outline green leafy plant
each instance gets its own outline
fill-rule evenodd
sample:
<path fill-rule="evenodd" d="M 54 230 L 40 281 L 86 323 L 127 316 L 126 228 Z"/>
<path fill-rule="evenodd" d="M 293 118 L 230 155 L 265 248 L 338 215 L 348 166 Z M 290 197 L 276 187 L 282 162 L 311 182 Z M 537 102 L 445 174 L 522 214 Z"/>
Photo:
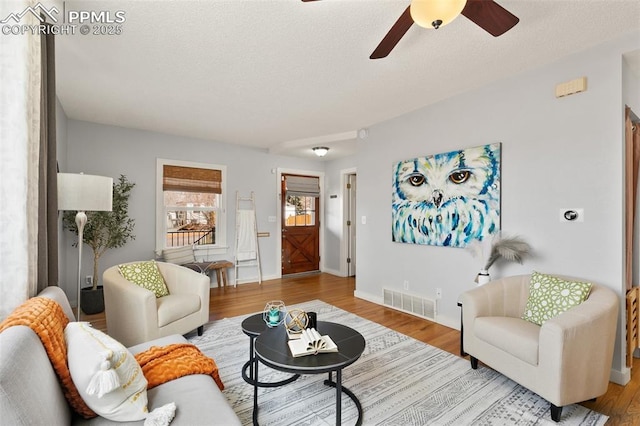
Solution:
<path fill-rule="evenodd" d="M 130 240 L 136 239 L 133 230 L 136 222 L 128 216 L 129 199 L 135 183 L 131 183 L 124 175 L 120 175 L 118 181 L 113 183 L 113 200 L 112 211 L 92 211 L 86 212 L 87 222 L 83 230 L 83 242 L 92 248 L 94 257 L 93 277 L 93 290 L 98 287 L 98 267 L 100 257 L 109 249 L 122 247 Z M 75 221 L 76 212 L 68 211 L 63 214 L 63 227 L 78 235 L 78 230 Z M 72 245 L 77 246 L 77 242 Z"/>

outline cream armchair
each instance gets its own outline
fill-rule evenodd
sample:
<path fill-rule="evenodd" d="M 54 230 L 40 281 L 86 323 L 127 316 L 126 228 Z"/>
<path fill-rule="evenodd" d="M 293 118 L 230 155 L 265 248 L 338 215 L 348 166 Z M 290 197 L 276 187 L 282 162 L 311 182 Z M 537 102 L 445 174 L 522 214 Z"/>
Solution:
<path fill-rule="evenodd" d="M 126 346 L 133 345 L 173 334 L 185 334 L 197 328 L 200 336 L 203 331 L 203 325 L 209 321 L 210 281 L 208 277 L 192 270 L 175 264 L 156 262 L 169 290 L 169 296 L 157 298 L 154 293 L 128 281 L 122 276 L 116 265 L 104 271 L 103 281 L 108 334 Z"/>
<path fill-rule="evenodd" d="M 593 284 L 588 298 L 581 304 L 545 322 L 540 326 L 521 319 L 526 305 L 529 292 L 530 274 L 500 279 L 461 294 L 462 315 L 463 351 L 469 354 L 472 368 L 477 369 L 478 360 L 539 395 L 551 403 L 551 418 L 559 422 L 563 406 L 596 398 L 606 393 L 610 375 L 616 330 L 618 306 L 618 298 L 612 290 L 604 286 Z"/>

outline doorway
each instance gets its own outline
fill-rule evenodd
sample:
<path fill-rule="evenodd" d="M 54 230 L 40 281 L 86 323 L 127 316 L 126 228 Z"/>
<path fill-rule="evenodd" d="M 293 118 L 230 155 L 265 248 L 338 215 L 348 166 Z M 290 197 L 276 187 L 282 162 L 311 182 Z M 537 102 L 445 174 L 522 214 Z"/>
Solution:
<path fill-rule="evenodd" d="M 282 239 L 281 250 L 282 254 L 281 261 L 281 275 L 320 271 L 320 195 L 319 176 L 307 176 L 292 174 L 281 174 L 281 229 Z"/>
<path fill-rule="evenodd" d="M 347 182 L 346 187 L 347 210 L 346 214 L 347 222 L 347 276 L 351 277 L 356 275 L 356 195 L 356 173 L 349 173 L 346 177 Z"/>

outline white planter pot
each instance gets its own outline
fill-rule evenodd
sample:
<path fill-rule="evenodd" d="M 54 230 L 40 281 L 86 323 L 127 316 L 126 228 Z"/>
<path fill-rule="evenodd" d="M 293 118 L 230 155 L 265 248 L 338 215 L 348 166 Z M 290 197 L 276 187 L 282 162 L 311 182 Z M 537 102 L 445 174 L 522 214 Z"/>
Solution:
<path fill-rule="evenodd" d="M 480 271 L 477 276 L 475 281 L 479 287 L 480 286 L 483 285 L 491 281 L 491 278 L 487 270 L 480 270 Z"/>

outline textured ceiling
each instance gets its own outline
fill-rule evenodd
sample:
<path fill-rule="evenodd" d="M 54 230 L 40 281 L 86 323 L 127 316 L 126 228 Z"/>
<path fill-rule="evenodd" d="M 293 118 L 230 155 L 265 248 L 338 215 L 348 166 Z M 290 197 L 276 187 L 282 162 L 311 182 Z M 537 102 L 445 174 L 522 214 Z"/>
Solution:
<path fill-rule="evenodd" d="M 333 149 L 327 159 L 353 152 L 355 131 L 505 77 L 541 65 L 640 28 L 640 0 L 498 0 L 500 4 L 520 18 L 520 24 L 496 39 L 462 16 L 435 32 L 414 25 L 387 58 L 374 60 L 367 58 L 410 2 L 406 0 L 326 0 L 308 3 L 297 0 L 171 1 L 65 1 L 66 10 L 124 10 L 126 15 L 122 34 L 110 36 L 80 35 L 57 37 L 57 92 L 68 118 L 257 147 L 284 154 L 309 155 L 309 147 L 321 142 Z"/>

